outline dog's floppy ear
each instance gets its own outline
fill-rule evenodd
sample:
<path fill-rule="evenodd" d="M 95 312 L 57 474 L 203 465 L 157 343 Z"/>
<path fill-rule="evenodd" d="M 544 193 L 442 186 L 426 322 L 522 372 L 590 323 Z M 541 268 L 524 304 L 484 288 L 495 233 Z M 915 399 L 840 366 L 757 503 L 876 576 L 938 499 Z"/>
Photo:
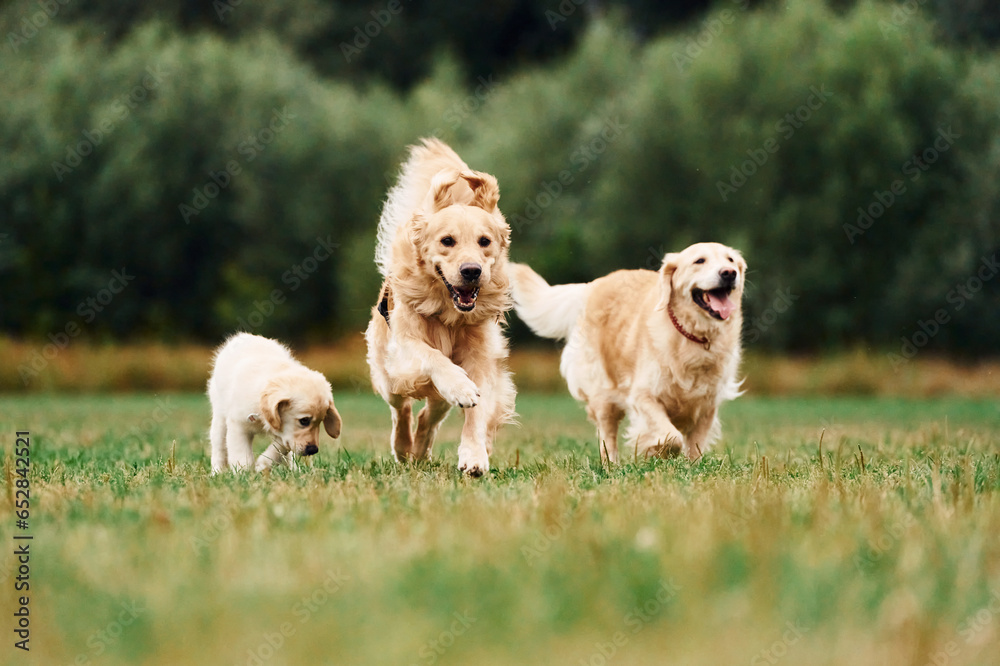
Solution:
<path fill-rule="evenodd" d="M 436 174 L 431 181 L 428 197 L 423 207 L 430 212 L 436 212 L 456 203 L 467 203 L 469 197 L 466 191 L 464 198 L 459 191 L 465 188 L 455 188 L 460 178 L 460 171 L 453 169 L 444 169 Z"/>
<path fill-rule="evenodd" d="M 425 200 L 424 208 L 431 212 L 436 212 L 455 204 L 472 205 L 480 208 L 492 214 L 496 209 L 499 198 L 499 187 L 495 177 L 489 174 L 468 170 L 460 172 L 454 169 L 443 169 L 432 178 L 427 200 Z M 461 180 L 468 188 L 458 186 Z"/>
<path fill-rule="evenodd" d="M 413 246 L 419 248 L 423 241 L 428 222 L 425 216 L 418 212 L 411 219 L 407 229 L 405 229 L 408 239 Z"/>
<path fill-rule="evenodd" d="M 334 405 L 332 399 L 329 404 L 327 413 L 323 421 L 324 427 L 327 433 L 334 439 L 338 438 L 341 432 L 342 425 L 342 421 L 340 416 Z"/>
<path fill-rule="evenodd" d="M 500 244 L 502 249 L 505 250 L 509 248 L 510 241 L 511 237 L 511 229 L 509 225 L 505 222 L 500 226 L 499 233 Z"/>
<path fill-rule="evenodd" d="M 502 251 L 506 251 L 509 247 L 512 233 L 510 225 L 507 223 L 502 214 L 498 211 L 492 216 L 492 220 L 490 224 L 490 230 L 495 236 Z"/>
<path fill-rule="evenodd" d="M 498 184 L 496 178 L 491 175 L 482 172 L 466 171 L 460 175 L 469 185 L 473 193 L 471 205 L 481 208 L 487 212 L 492 213 L 496 210 L 500 194 Z"/>
<path fill-rule="evenodd" d="M 679 266 L 680 257 L 679 253 L 668 253 L 664 258 L 659 272 L 660 288 L 660 298 L 654 310 L 660 311 L 665 310 L 668 306 L 672 288 L 672 276 Z"/>
<path fill-rule="evenodd" d="M 261 395 L 260 404 L 260 408 L 261 414 L 266 422 L 274 430 L 279 432 L 282 428 L 282 424 L 281 411 L 290 405 L 290 399 L 285 397 L 280 385 L 276 383 L 272 382 L 267 387 Z"/>

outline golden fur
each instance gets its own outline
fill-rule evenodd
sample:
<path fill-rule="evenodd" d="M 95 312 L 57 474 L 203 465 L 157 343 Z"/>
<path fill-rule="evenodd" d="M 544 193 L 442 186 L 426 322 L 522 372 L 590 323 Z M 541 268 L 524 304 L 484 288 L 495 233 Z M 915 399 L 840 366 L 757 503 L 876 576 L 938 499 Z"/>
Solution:
<path fill-rule="evenodd" d="M 230 466 L 235 469 L 255 468 L 261 471 L 286 458 L 293 461 L 289 454 L 312 455 L 318 451 L 320 423 L 332 438 L 337 438 L 341 430 L 341 418 L 334 405 L 331 388 L 324 376 L 296 361 L 286 347 L 276 341 L 247 333 L 239 333 L 229 338 L 216 352 L 208 388 L 212 411 L 211 437 L 213 474 Z M 254 464 L 252 442 L 254 434 L 267 434 L 273 442 Z"/>
<path fill-rule="evenodd" d="M 451 148 L 434 138 L 412 148 L 395 187 L 390 190 L 379 225 L 376 262 L 386 280 L 379 300 L 385 313 L 376 304 L 366 334 L 368 357 L 374 390 L 390 405 L 393 428 L 391 446 L 397 461 L 429 459 L 438 427 L 453 405 L 464 409 L 465 422 L 458 451 L 458 468 L 475 477 L 487 472 L 496 430 L 513 417 L 515 389 L 506 365 L 508 350 L 500 322 L 511 304 L 506 268 L 510 230 L 498 208 L 499 189 L 494 176 L 471 170 Z M 427 399 L 413 432 L 412 403 L 416 399 Z"/>
<path fill-rule="evenodd" d="M 597 427 L 603 459 L 618 460 L 618 427 L 624 416 L 629 416 L 627 452 L 629 456 L 666 456 L 682 452 L 693 460 L 706 451 L 720 434 L 718 405 L 739 395 L 738 369 L 741 351 L 741 302 L 747 265 L 738 251 L 717 243 L 699 243 L 665 257 L 660 271 L 621 270 L 587 284 L 549 285 L 526 265 L 510 264 L 516 311 L 536 333 L 548 337 L 567 339 L 560 366 L 573 396 L 586 403 L 588 416 Z M 685 336 L 670 319 L 671 312 L 679 324 L 695 341 Z"/>

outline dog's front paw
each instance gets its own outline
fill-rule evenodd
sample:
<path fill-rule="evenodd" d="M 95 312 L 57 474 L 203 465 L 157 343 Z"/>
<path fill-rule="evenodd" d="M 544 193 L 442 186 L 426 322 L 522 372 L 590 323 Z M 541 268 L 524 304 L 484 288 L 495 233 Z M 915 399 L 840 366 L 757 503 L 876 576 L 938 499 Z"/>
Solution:
<path fill-rule="evenodd" d="M 458 469 L 472 477 L 479 477 L 489 471 L 489 460 L 486 451 L 481 448 L 477 448 L 469 446 L 460 446 L 458 453 L 459 456 Z"/>
<path fill-rule="evenodd" d="M 480 395 L 477 387 L 473 381 L 466 376 L 464 372 L 460 374 L 456 373 L 456 376 L 449 381 L 438 384 L 436 382 L 436 387 L 442 398 L 449 403 L 460 408 L 468 408 L 475 407 L 479 401 Z"/>

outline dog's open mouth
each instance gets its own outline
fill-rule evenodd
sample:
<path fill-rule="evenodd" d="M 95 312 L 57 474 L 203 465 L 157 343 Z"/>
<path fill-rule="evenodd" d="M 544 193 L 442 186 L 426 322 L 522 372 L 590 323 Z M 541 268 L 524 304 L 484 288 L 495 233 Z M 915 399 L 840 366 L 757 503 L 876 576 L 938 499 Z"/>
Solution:
<path fill-rule="evenodd" d="M 692 289 L 692 298 L 696 304 L 708 313 L 712 317 L 719 320 L 725 320 L 729 318 L 737 306 L 729 297 L 733 290 L 733 287 L 720 287 L 710 290 Z"/>
<path fill-rule="evenodd" d="M 472 311 L 476 305 L 476 300 L 481 286 L 475 285 L 461 286 L 457 287 L 453 285 L 446 279 L 441 270 L 440 267 L 436 267 L 436 272 L 447 287 L 449 291 L 455 306 L 459 311 L 466 312 Z"/>

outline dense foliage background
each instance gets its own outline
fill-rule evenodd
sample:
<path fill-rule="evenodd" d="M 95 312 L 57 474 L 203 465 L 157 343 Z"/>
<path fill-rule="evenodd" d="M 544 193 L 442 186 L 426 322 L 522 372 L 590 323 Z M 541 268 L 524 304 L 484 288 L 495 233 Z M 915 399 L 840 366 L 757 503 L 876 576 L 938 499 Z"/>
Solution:
<path fill-rule="evenodd" d="M 433 133 L 453 144 L 472 166 L 498 175 L 502 208 L 514 228 L 512 257 L 531 263 L 551 281 L 588 280 L 618 267 L 657 267 L 662 254 L 698 240 L 717 240 L 742 248 L 751 265 L 746 328 L 747 345 L 778 350 L 819 351 L 864 345 L 905 354 L 908 344 L 962 354 L 995 353 L 1000 326 L 1000 134 L 1000 9 L 979 1 L 688 3 L 511 0 L 483 7 L 455 2 L 170 2 L 0 2 L 0 91 L 0 333 L 32 339 L 70 337 L 215 341 L 238 328 L 297 340 L 333 340 L 362 331 L 379 284 L 371 254 L 381 201 L 410 142 Z"/>

